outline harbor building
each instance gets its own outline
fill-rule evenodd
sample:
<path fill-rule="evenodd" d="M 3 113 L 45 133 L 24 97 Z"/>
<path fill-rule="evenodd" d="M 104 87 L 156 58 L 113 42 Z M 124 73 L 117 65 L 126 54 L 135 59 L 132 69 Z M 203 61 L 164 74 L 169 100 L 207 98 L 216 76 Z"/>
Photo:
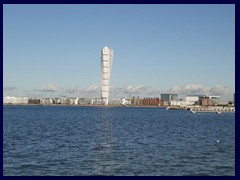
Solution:
<path fill-rule="evenodd" d="M 176 100 L 177 100 L 178 96 L 177 94 L 161 94 L 161 100 L 165 101 Z"/>
<path fill-rule="evenodd" d="M 145 106 L 163 106 L 163 101 L 161 99 L 157 98 L 144 98 L 142 101 L 142 105 Z"/>
<path fill-rule="evenodd" d="M 199 101 L 200 101 L 199 104 L 201 106 L 212 106 L 213 104 L 213 102 L 211 98 L 207 97 L 202 97 L 204 98 L 200 98 Z"/>
<path fill-rule="evenodd" d="M 186 105 L 186 101 L 182 99 L 177 99 L 179 100 L 170 100 L 169 103 L 170 106 L 174 106 L 185 107 Z"/>
<path fill-rule="evenodd" d="M 218 105 L 220 101 L 220 97 L 218 96 L 214 96 L 198 95 L 187 95 L 186 98 L 186 105 L 190 106 L 194 105 L 207 106 Z"/>
<path fill-rule="evenodd" d="M 28 104 L 40 104 L 40 98 L 29 98 L 28 100 Z"/>
<path fill-rule="evenodd" d="M 104 105 L 108 105 L 109 103 L 109 93 L 110 81 L 110 77 L 112 65 L 113 54 L 113 50 L 108 48 L 109 47 L 104 47 L 101 51 L 101 95 L 102 101 Z"/>
<path fill-rule="evenodd" d="M 200 97 L 204 97 L 201 95 L 186 95 L 186 105 L 188 106 L 197 105 L 200 98 Z"/>
<path fill-rule="evenodd" d="M 161 95 L 161 99 L 163 102 L 163 106 L 169 106 L 170 105 L 170 101 L 175 100 L 177 100 L 178 96 L 177 94 L 159 94 Z"/>
<path fill-rule="evenodd" d="M 131 105 L 134 106 L 142 106 L 143 99 L 138 98 L 140 97 L 135 98 L 134 96 L 129 100 L 131 101 Z"/>
<path fill-rule="evenodd" d="M 209 98 L 212 103 L 212 105 L 218 105 L 220 101 L 220 96 L 206 96 L 206 98 Z"/>
<path fill-rule="evenodd" d="M 26 97 L 16 97 L 12 96 L 14 97 L 7 96 L 3 98 L 3 103 L 6 104 L 28 104 L 28 99 L 30 98 Z"/>

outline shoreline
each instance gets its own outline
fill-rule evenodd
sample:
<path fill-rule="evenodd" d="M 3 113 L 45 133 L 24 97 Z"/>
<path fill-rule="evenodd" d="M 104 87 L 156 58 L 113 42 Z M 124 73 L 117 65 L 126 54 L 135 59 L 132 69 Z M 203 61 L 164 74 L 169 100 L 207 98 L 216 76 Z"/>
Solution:
<path fill-rule="evenodd" d="M 196 107 L 192 106 L 193 107 L 188 107 L 170 106 L 142 106 L 124 105 L 95 105 L 89 104 L 91 105 L 77 104 L 78 105 L 74 104 L 3 104 L 3 106 L 53 106 L 58 107 L 56 106 L 68 107 L 66 106 L 73 107 L 102 107 L 107 108 L 114 107 L 135 108 L 156 108 L 170 110 L 186 110 L 206 108 L 207 109 L 212 108 L 229 107 L 227 108 L 234 107 L 235 109 L 235 106 L 200 106 Z"/>
<path fill-rule="evenodd" d="M 142 108 L 140 107 L 149 108 L 167 108 L 167 106 L 134 106 L 128 105 L 130 106 L 118 105 L 106 105 L 108 106 L 104 105 L 85 105 L 77 104 L 79 105 L 73 104 L 3 104 L 3 106 L 67 106 L 82 107 L 124 107 L 129 108 L 127 107 Z"/>

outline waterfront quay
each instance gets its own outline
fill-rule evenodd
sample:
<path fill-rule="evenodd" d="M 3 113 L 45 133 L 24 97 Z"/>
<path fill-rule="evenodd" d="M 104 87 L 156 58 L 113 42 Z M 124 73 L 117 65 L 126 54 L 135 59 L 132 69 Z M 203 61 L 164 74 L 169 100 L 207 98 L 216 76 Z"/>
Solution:
<path fill-rule="evenodd" d="M 200 107 L 196 107 L 190 108 L 190 110 L 192 113 L 201 112 L 214 112 L 218 113 L 227 112 L 235 112 L 235 106 L 212 106 L 206 107 L 202 106 Z"/>

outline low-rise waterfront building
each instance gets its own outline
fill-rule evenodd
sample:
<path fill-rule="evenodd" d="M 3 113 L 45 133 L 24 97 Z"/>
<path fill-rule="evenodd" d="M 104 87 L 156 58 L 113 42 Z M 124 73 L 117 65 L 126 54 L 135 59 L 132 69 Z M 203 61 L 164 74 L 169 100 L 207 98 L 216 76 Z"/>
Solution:
<path fill-rule="evenodd" d="M 68 98 L 67 97 L 66 104 L 73 105 L 77 105 L 78 103 L 79 98 Z"/>
<path fill-rule="evenodd" d="M 61 99 L 59 98 L 53 98 L 53 104 L 61 104 Z"/>
<path fill-rule="evenodd" d="M 40 98 L 29 98 L 28 100 L 28 104 L 40 104 Z"/>
<path fill-rule="evenodd" d="M 109 105 L 122 105 L 122 100 L 120 99 L 109 99 Z"/>
<path fill-rule="evenodd" d="M 198 95 L 187 95 L 186 98 L 186 105 L 189 106 L 198 105 L 203 106 L 207 106 L 218 105 L 220 101 L 220 97 L 218 96 L 214 96 Z"/>
<path fill-rule="evenodd" d="M 220 96 L 205 96 L 210 99 L 211 99 L 212 105 L 218 105 L 220 101 Z"/>
<path fill-rule="evenodd" d="M 60 104 L 67 104 L 67 98 L 65 97 L 61 97 L 60 100 Z"/>
<path fill-rule="evenodd" d="M 26 97 L 17 97 L 11 96 L 13 97 L 9 96 L 5 96 L 3 99 L 3 103 L 6 104 L 28 104 L 28 98 Z"/>
<path fill-rule="evenodd" d="M 176 106 L 185 107 L 186 105 L 186 101 L 181 99 L 177 100 L 170 100 L 169 103 L 170 106 Z"/>
<path fill-rule="evenodd" d="M 178 96 L 177 94 L 161 94 L 161 100 L 165 101 L 176 100 L 177 100 Z"/>
<path fill-rule="evenodd" d="M 47 98 L 49 97 L 45 98 L 41 98 L 40 100 L 40 104 L 53 104 L 53 98 Z"/>
<path fill-rule="evenodd" d="M 131 105 L 131 103 L 130 99 L 128 99 L 122 98 L 121 100 L 121 104 L 124 105 Z"/>
<path fill-rule="evenodd" d="M 130 101 L 131 101 L 131 105 L 134 106 L 142 106 L 142 99 L 141 99 L 138 97 L 136 98 L 133 96 Z"/>
<path fill-rule="evenodd" d="M 163 104 L 163 100 L 161 100 L 158 98 L 144 98 L 142 101 L 142 105 L 145 106 L 162 106 Z"/>
<path fill-rule="evenodd" d="M 213 101 L 209 98 L 206 97 L 199 99 L 199 105 L 204 106 L 212 106 L 213 105 Z"/>
<path fill-rule="evenodd" d="M 78 100 L 78 104 L 83 105 L 93 105 L 95 101 L 95 99 L 93 98 L 79 98 Z"/>
<path fill-rule="evenodd" d="M 5 97 L 4 98 L 4 102 L 2 103 L 7 104 L 16 104 L 17 102 L 17 101 L 16 97 L 7 96 Z"/>
<path fill-rule="evenodd" d="M 204 97 L 200 95 L 186 95 L 186 106 L 198 105 L 199 97 Z"/>

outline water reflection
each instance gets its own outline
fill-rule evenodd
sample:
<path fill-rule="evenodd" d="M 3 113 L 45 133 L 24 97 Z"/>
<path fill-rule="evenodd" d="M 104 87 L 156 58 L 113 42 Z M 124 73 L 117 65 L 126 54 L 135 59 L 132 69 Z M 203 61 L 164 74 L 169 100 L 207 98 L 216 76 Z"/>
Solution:
<path fill-rule="evenodd" d="M 95 136 L 94 142 L 95 141 L 92 153 L 93 158 L 96 164 L 95 170 L 95 174 L 99 175 L 104 174 L 112 174 L 116 165 L 117 153 L 116 153 L 118 145 L 117 144 L 116 133 L 116 129 L 114 126 L 114 121 L 115 117 L 113 115 L 113 111 L 112 113 L 111 108 L 108 107 L 104 108 L 105 107 L 101 108 L 100 107 L 99 114 L 98 120 L 99 119 L 96 129 Z"/>

